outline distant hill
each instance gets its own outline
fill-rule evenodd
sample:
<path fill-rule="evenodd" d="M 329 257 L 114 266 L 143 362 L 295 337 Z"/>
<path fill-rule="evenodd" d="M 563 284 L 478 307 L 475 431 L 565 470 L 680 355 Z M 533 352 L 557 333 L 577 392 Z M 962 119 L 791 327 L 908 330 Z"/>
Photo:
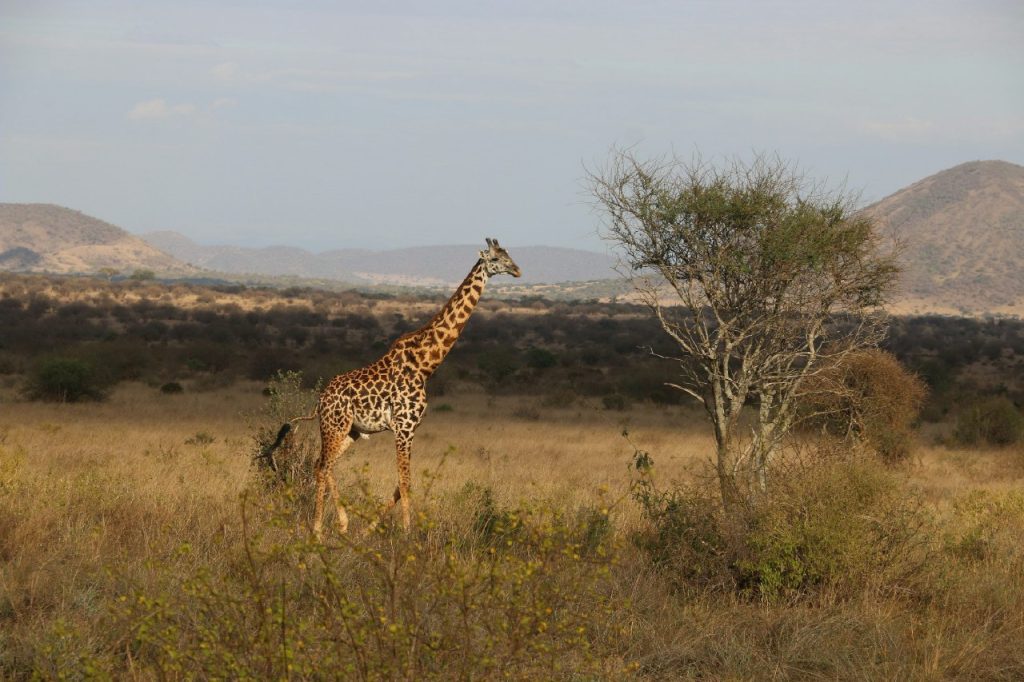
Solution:
<path fill-rule="evenodd" d="M 420 247 L 379 251 L 345 249 L 314 253 L 291 247 L 250 248 L 233 246 L 202 246 L 175 232 L 154 232 L 142 235 L 147 242 L 179 259 L 210 270 L 234 274 L 258 273 L 262 275 L 333 279 L 366 284 L 397 284 L 414 286 L 448 285 L 461 281 L 468 272 L 484 245 L 461 245 Z M 588 281 L 615 277 L 613 257 L 604 254 L 583 250 L 540 246 L 508 247 L 511 254 L 523 271 L 522 284 Z"/>
<path fill-rule="evenodd" d="M 346 249 L 315 253 L 292 247 L 202 246 L 175 232 L 156 232 L 136 237 L 115 226 L 72 210 L 46 204 L 0 204 L 0 270 L 89 274 L 107 266 L 126 272 L 145 268 L 162 275 L 181 277 L 247 275 L 336 281 L 359 285 L 450 286 L 465 277 L 482 244 L 422 247 L 380 251 Z M 1005 312 L 1024 315 L 1024 167 L 1003 161 L 975 161 L 944 170 L 917 182 L 863 209 L 878 220 L 883 232 L 894 232 L 903 243 L 903 277 L 894 313 L 944 312 L 949 313 Z M 522 280 L 497 282 L 497 289 L 555 297 L 622 297 L 628 290 L 613 271 L 614 258 L 606 254 L 574 249 L 534 246 L 508 249 L 524 271 Z"/>
<path fill-rule="evenodd" d="M 94 273 L 103 268 L 111 268 L 128 273 L 138 269 L 147 269 L 161 275 L 185 276 L 194 273 L 195 269 L 158 250 L 141 239 L 115 226 L 73 210 L 50 204 L 28 204 L 0 203 L 0 271 L 22 271 L 64 273 Z"/>
<path fill-rule="evenodd" d="M 1003 161 L 976 161 L 959 165 L 932 175 L 883 199 L 865 210 L 879 221 L 884 231 L 894 231 L 902 242 L 904 271 L 901 296 L 907 309 L 970 312 L 997 311 L 1024 312 L 1024 167 Z"/>

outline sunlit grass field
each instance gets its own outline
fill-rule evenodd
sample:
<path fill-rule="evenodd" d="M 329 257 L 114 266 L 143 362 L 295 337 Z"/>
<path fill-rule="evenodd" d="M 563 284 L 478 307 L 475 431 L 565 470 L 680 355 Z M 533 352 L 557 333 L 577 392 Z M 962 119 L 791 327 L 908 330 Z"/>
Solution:
<path fill-rule="evenodd" d="M 492 395 L 467 387 L 434 397 L 414 442 L 413 508 L 419 522 L 409 538 L 390 524 L 369 538 L 359 538 L 375 508 L 395 487 L 393 440 L 387 432 L 355 444 L 335 472 L 355 516 L 350 537 L 341 539 L 330 524 L 324 548 L 307 545 L 311 489 L 270 485 L 250 464 L 265 398 L 256 382 L 170 396 L 143 384 L 123 384 L 104 402 L 65 404 L 19 402 L 6 393 L 0 407 L 0 667 L 5 677 L 78 677 L 91 674 L 141 679 L 209 677 L 621 679 L 1020 679 L 1024 671 L 1024 455 L 1019 449 L 971 451 L 941 446 L 942 425 L 921 433 L 913 462 L 886 473 L 923 505 L 930 529 L 926 563 L 899 585 L 765 601 L 719 590 L 686 589 L 647 559 L 632 540 L 645 521 L 630 494 L 635 450 L 650 452 L 659 482 L 698 482 L 706 476 L 714 441 L 699 409 L 642 405 L 618 412 L 585 401 Z M 359 590 L 330 601 L 330 588 Z M 309 422 L 298 435 L 313 436 Z"/>

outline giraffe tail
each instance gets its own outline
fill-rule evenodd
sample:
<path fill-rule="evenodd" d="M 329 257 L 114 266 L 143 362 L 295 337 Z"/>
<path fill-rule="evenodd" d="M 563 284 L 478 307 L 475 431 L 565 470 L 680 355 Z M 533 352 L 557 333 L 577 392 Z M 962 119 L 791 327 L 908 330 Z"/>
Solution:
<path fill-rule="evenodd" d="M 311 414 L 294 418 L 285 423 L 281 426 L 273 443 L 269 445 L 265 446 L 261 449 L 260 457 L 265 460 L 267 465 L 275 472 L 279 472 L 274 453 L 282 444 L 287 436 L 293 429 L 293 424 L 300 421 L 309 421 L 317 418 L 317 412 L 315 409 Z"/>
<path fill-rule="evenodd" d="M 279 430 L 275 440 L 272 444 L 263 446 L 260 451 L 260 459 L 264 460 L 267 466 L 273 471 L 279 473 L 279 470 L 273 453 L 279 448 L 292 428 L 290 423 L 286 422 Z"/>
<path fill-rule="evenodd" d="M 317 418 L 318 414 L 318 409 L 314 408 L 313 412 L 308 415 L 297 417 L 292 419 L 284 425 L 291 427 L 291 425 L 297 422 L 304 421 L 309 421 Z M 282 429 L 285 427 L 283 425 Z"/>

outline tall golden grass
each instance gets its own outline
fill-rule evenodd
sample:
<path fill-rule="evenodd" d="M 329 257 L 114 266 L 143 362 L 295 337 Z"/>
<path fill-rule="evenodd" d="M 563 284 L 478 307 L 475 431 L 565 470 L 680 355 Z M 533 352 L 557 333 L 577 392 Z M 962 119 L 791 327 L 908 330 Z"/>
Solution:
<path fill-rule="evenodd" d="M 616 413 L 585 402 L 545 404 L 543 399 L 493 396 L 468 390 L 434 399 L 414 443 L 413 506 L 419 521 L 409 537 L 387 524 L 366 538 L 358 536 L 396 479 L 393 445 L 386 433 L 356 444 L 339 468 L 339 481 L 356 518 L 350 538 L 329 534 L 324 547 L 308 544 L 309 490 L 271 485 L 252 466 L 253 418 L 267 402 L 256 383 L 176 396 L 131 383 L 116 390 L 107 402 L 68 405 L 0 402 L 0 667 L 5 677 L 57 678 L 96 675 L 140 679 L 171 677 L 511 678 L 786 679 L 1020 679 L 1024 674 L 1024 452 L 958 450 L 930 444 L 938 434 L 924 433 L 912 464 L 883 473 L 922 504 L 929 520 L 929 565 L 882 590 L 822 591 L 766 601 L 723 590 L 684 588 L 632 542 L 646 521 L 629 494 L 635 447 L 653 453 L 659 482 L 699 482 L 714 444 L 698 410 L 642 406 Z"/>

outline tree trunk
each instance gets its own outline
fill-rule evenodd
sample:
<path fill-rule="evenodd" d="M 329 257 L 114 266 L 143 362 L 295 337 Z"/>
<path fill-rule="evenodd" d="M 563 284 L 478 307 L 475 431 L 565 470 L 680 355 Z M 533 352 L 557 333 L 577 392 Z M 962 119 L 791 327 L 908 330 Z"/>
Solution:
<path fill-rule="evenodd" d="M 736 459 L 735 453 L 728 447 L 720 448 L 717 455 L 717 469 L 723 505 L 727 511 L 743 501 L 735 467 Z"/>

